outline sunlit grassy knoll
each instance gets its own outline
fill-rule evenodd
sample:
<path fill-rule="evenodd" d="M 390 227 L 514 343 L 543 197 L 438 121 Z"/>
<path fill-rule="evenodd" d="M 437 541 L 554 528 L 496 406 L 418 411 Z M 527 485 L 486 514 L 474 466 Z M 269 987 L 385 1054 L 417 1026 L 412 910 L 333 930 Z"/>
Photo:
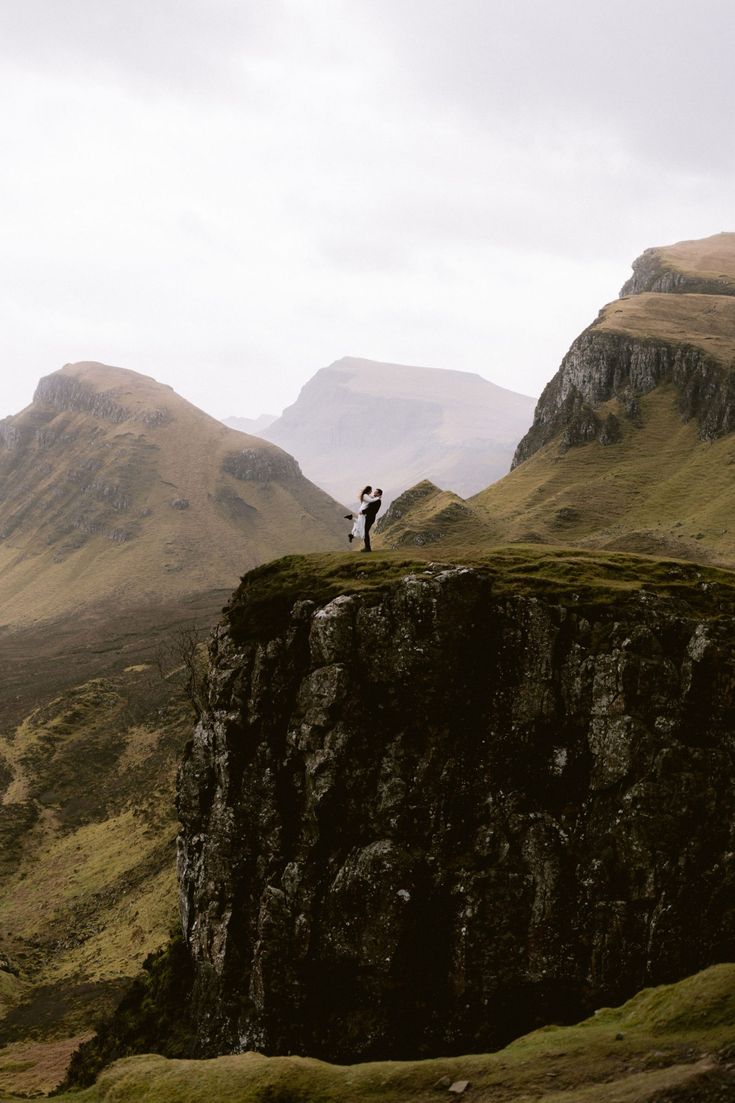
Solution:
<path fill-rule="evenodd" d="M 131 810 L 107 820 L 84 826 L 70 834 L 57 836 L 40 826 L 41 839 L 28 840 L 33 854 L 32 862 L 24 862 L 15 877 L 5 882 L 0 906 L 0 927 L 5 945 L 9 944 L 12 954 L 16 931 L 20 943 L 43 936 L 69 939 L 80 934 L 70 924 L 83 902 L 90 923 L 104 925 L 103 903 L 105 899 L 114 900 L 118 883 L 129 878 L 140 867 L 146 867 L 147 861 L 161 845 L 158 833 L 149 829 L 144 821 Z M 173 873 L 165 887 L 173 889 Z M 58 969 L 58 950 L 55 964 Z"/>
<path fill-rule="evenodd" d="M 686 1094 L 676 1097 L 693 1101 L 706 1089 L 734 1090 L 735 1080 L 714 1055 L 735 1040 L 735 965 L 718 965 L 678 984 L 644 991 L 619 1009 L 606 1009 L 575 1027 L 546 1027 L 493 1054 L 408 1062 L 381 1062 L 352 1066 L 335 1066 L 307 1058 L 246 1054 L 205 1061 L 170 1061 L 151 1055 L 127 1059 L 110 1066 L 90 1089 L 62 1096 L 62 1100 L 90 1103 L 256 1103 L 267 1100 L 294 1103 L 358 1103 L 374 1099 L 394 1103 L 424 1103 L 442 1097 L 435 1084 L 443 1078 L 472 1081 L 468 1098 L 490 1103 L 532 1103 L 538 1099 L 551 1103 L 653 1103 L 675 1089 Z"/>

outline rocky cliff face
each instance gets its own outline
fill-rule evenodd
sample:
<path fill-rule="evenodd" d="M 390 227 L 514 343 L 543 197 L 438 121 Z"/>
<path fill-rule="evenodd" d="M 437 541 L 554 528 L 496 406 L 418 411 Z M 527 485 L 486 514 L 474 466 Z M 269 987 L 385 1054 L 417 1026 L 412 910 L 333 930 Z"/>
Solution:
<path fill-rule="evenodd" d="M 596 440 L 603 444 L 616 443 L 620 435 L 609 414 L 596 409 L 613 398 L 620 400 L 628 418 L 636 422 L 639 410 L 637 399 L 663 383 L 672 382 L 677 387 L 679 411 L 683 420 L 698 419 L 700 439 L 712 440 L 731 432 L 735 426 L 735 379 L 732 373 L 704 350 L 688 343 L 673 343 L 596 330 L 594 324 L 574 342 L 556 374 L 543 391 L 536 408 L 533 424 L 518 446 L 512 464 L 513 469 L 560 433 L 562 445 L 567 447 Z"/>
<path fill-rule="evenodd" d="M 34 403 L 46 405 L 61 411 L 84 413 L 89 413 L 102 420 L 117 424 L 130 420 L 139 421 L 146 425 L 154 427 L 167 423 L 171 416 L 167 408 L 148 409 L 138 413 L 133 411 L 116 401 L 111 392 L 100 392 L 76 378 L 56 373 L 40 380 L 34 395 Z"/>
<path fill-rule="evenodd" d="M 707 276 L 696 273 L 678 270 L 667 264 L 659 249 L 652 248 L 645 251 L 632 265 L 633 274 L 625 283 L 620 291 L 621 296 L 652 292 L 669 294 L 674 293 L 722 294 L 733 295 L 732 273 Z"/>
<path fill-rule="evenodd" d="M 633 274 L 620 291 L 625 296 L 650 292 L 669 294 L 681 294 L 692 293 L 712 295 L 731 295 L 735 293 L 735 233 L 725 232 L 700 240 L 691 240 L 679 242 L 673 245 L 649 248 L 633 263 Z"/>
<path fill-rule="evenodd" d="M 246 579 L 213 643 L 209 708 L 198 727 L 180 774 L 180 893 L 185 934 L 194 964 L 194 1017 L 202 1051 L 302 1052 L 338 1061 L 486 1050 L 539 1023 L 564 1019 L 733 955 L 734 793 L 729 785 L 735 754 L 735 675 L 732 612 L 697 616 L 690 605 L 641 591 L 618 603 L 537 596 L 500 589 L 482 569 L 428 566 L 373 590 L 281 607 L 278 626 L 253 607 Z"/>
<path fill-rule="evenodd" d="M 623 286 L 620 299 L 604 307 L 595 321 L 575 340 L 557 372 L 540 397 L 532 425 L 515 452 L 513 469 L 557 436 L 562 449 L 596 440 L 604 445 L 617 443 L 623 434 L 610 422 L 608 413 L 597 408 L 615 398 L 627 416 L 637 423 L 639 412 L 638 398 L 665 383 L 675 384 L 681 420 L 698 419 L 700 439 L 712 440 L 731 432 L 735 424 L 735 386 L 732 369 L 735 346 L 735 234 L 719 234 L 711 238 L 647 250 L 632 264 L 633 275 Z"/>

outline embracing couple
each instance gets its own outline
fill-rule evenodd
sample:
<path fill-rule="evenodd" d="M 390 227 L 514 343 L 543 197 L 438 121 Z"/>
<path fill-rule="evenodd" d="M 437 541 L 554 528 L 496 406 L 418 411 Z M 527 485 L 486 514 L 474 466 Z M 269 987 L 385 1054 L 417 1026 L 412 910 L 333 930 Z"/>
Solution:
<path fill-rule="evenodd" d="M 359 493 L 359 503 L 351 532 L 348 534 L 348 539 L 351 544 L 356 537 L 364 541 L 364 546 L 360 551 L 371 552 L 370 531 L 382 504 L 382 491 L 379 487 L 374 490 L 368 485 Z M 346 519 L 353 520 L 353 514 L 346 515 Z"/>

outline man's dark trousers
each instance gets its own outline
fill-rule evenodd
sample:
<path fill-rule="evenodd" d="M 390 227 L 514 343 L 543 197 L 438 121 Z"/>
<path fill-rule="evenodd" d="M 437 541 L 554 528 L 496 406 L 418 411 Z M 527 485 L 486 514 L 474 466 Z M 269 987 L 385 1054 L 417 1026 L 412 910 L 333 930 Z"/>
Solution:
<path fill-rule="evenodd" d="M 371 552 L 370 532 L 382 503 L 381 498 L 371 499 L 364 511 L 365 519 L 364 548 L 365 552 Z"/>

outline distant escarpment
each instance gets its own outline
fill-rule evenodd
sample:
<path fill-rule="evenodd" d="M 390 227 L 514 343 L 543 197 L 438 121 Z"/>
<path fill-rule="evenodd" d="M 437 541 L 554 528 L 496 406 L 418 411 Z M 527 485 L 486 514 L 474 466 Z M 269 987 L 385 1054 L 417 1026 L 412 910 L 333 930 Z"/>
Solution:
<path fill-rule="evenodd" d="M 191 1008 L 201 1054 L 256 1050 L 304 1054 L 339 1061 L 485 1051 L 540 1023 L 570 1019 L 652 984 L 677 978 L 735 953 L 733 791 L 735 708 L 734 601 L 728 574 L 622 556 L 605 558 L 524 552 L 475 566 L 357 565 L 341 588 L 335 564 L 288 560 L 245 577 L 212 644 L 209 702 L 181 768 L 179 873 L 183 926 L 194 969 Z M 599 567 L 604 579 L 592 587 L 587 576 Z"/>

